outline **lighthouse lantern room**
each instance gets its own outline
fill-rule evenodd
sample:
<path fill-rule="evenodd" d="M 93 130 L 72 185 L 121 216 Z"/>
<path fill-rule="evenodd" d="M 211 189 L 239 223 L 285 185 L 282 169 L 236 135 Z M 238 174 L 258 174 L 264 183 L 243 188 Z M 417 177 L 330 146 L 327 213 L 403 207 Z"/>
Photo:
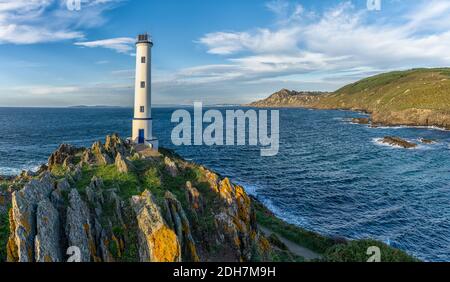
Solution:
<path fill-rule="evenodd" d="M 134 115 L 132 127 L 132 143 L 139 144 L 150 146 L 153 150 L 158 150 L 158 139 L 153 136 L 152 131 L 152 125 L 151 92 L 151 48 L 153 47 L 153 43 L 148 34 L 142 34 L 138 36 L 136 44 L 136 62 L 135 85 L 134 110 Z"/>

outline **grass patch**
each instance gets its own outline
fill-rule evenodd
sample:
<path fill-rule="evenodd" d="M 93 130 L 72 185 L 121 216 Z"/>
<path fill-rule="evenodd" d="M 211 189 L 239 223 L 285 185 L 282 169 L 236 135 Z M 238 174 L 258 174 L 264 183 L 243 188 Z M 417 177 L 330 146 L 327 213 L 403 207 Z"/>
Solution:
<path fill-rule="evenodd" d="M 62 178 L 66 176 L 67 172 L 67 170 L 61 165 L 56 165 L 52 167 L 51 172 L 54 176 L 58 178 Z"/>
<path fill-rule="evenodd" d="M 330 262 L 367 262 L 368 258 L 371 256 L 367 254 L 368 248 L 374 246 L 380 248 L 381 254 L 381 262 L 418 262 L 418 260 L 402 251 L 391 247 L 381 242 L 373 240 L 358 240 L 356 241 L 351 241 L 346 244 L 337 245 L 329 249 L 326 253 L 324 259 Z"/>
<path fill-rule="evenodd" d="M 9 227 L 10 229 L 8 212 L 3 213 L 5 214 L 0 214 L 0 262 L 5 262 L 6 260 L 6 247 L 10 233 Z M 10 205 L 9 205 L 7 210 L 11 209 L 10 208 Z"/>
<path fill-rule="evenodd" d="M 93 177 L 96 176 L 102 179 L 105 187 L 110 188 L 118 187 L 119 191 L 118 195 L 123 199 L 129 199 L 131 196 L 139 194 L 141 191 L 139 187 L 139 182 L 138 178 L 136 174 L 131 172 L 129 173 L 121 173 L 117 171 L 115 165 L 108 165 L 104 166 L 97 166 L 91 167 L 87 166 L 83 166 L 81 178 L 77 181 L 76 186 L 80 193 L 84 193 L 86 188 L 90 183 Z"/>
<path fill-rule="evenodd" d="M 291 253 L 287 251 L 283 250 L 273 250 L 271 256 L 273 262 L 304 262 L 305 260 L 304 258 L 294 255 Z"/>
<path fill-rule="evenodd" d="M 9 185 L 9 182 L 5 181 L 0 181 L 0 191 L 6 191 Z"/>

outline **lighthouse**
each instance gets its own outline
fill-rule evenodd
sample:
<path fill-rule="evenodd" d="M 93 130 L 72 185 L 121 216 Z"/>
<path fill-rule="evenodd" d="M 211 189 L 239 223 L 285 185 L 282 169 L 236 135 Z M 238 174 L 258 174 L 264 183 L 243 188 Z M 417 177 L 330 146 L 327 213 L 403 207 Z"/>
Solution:
<path fill-rule="evenodd" d="M 136 62 L 135 85 L 134 110 L 134 116 L 132 126 L 132 143 L 139 144 L 150 146 L 153 150 L 158 150 L 158 139 L 153 136 L 152 131 L 152 125 L 151 92 L 151 48 L 153 47 L 153 43 L 148 34 L 142 34 L 138 36 L 136 44 Z"/>

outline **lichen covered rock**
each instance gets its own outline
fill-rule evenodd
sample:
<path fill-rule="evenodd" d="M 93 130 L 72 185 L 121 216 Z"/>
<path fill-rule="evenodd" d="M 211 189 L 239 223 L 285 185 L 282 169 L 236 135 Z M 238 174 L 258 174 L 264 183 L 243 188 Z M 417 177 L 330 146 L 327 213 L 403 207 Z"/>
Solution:
<path fill-rule="evenodd" d="M 30 262 L 34 261 L 34 245 L 36 233 L 36 211 L 39 203 L 49 197 L 53 189 L 53 180 L 48 172 L 41 180 L 31 180 L 22 190 L 13 192 L 12 197 L 11 228 L 12 226 L 9 242 L 9 248 L 16 251 L 16 253 L 11 253 L 11 257 L 8 258 L 9 261 Z"/>
<path fill-rule="evenodd" d="M 178 176 L 179 172 L 179 171 L 175 162 L 169 158 L 167 157 L 165 157 L 164 160 L 165 168 L 168 173 L 173 177 L 174 177 Z"/>
<path fill-rule="evenodd" d="M 176 232 L 179 241 L 185 258 L 190 261 L 196 262 L 200 261 L 197 251 L 196 245 L 192 236 L 190 224 L 181 204 L 171 192 L 167 191 L 165 195 L 165 203 L 166 209 L 168 213 L 167 217 L 170 225 Z"/>
<path fill-rule="evenodd" d="M 92 257 L 95 255 L 95 248 L 93 248 L 94 243 L 92 235 L 92 225 L 90 221 L 89 215 L 89 211 L 87 206 L 82 200 L 77 190 L 73 189 L 69 195 L 69 205 L 67 209 L 67 219 L 66 228 L 69 246 L 79 247 L 81 256 L 81 262 L 90 262 Z"/>
<path fill-rule="evenodd" d="M 161 215 L 160 210 L 154 201 L 151 193 L 147 189 L 142 195 L 133 197 L 131 202 L 132 207 L 135 212 L 138 224 L 139 250 L 140 261 L 145 262 L 177 262 L 181 261 L 181 250 L 179 241 L 175 233 L 167 224 Z"/>
<path fill-rule="evenodd" d="M 128 160 L 123 157 L 122 153 L 118 152 L 115 159 L 115 165 L 118 171 L 122 173 L 126 173 L 130 172 L 133 168 L 133 165 Z"/>
<path fill-rule="evenodd" d="M 56 209 L 48 199 L 44 199 L 38 204 L 37 211 L 37 233 L 35 239 L 35 262 L 61 262 L 62 258 L 60 242 L 61 241 L 60 230 L 60 224 L 58 211 Z"/>

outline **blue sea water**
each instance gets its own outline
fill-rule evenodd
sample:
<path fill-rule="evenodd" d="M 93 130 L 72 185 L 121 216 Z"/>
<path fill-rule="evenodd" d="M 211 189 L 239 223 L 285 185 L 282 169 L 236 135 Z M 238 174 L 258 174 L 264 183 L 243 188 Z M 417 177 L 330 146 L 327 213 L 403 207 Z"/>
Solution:
<path fill-rule="evenodd" d="M 450 261 L 450 131 L 418 128 L 370 128 L 364 125 L 351 124 L 348 120 L 360 114 L 346 111 L 321 111 L 301 109 L 285 109 L 280 111 L 280 153 L 274 157 L 260 157 L 260 148 L 247 146 L 231 146 L 209 147 L 205 146 L 177 147 L 170 142 L 171 131 L 175 125 L 169 122 L 173 109 L 157 107 L 154 111 L 154 131 L 162 146 L 174 149 L 184 157 L 207 166 L 243 185 L 247 190 L 265 203 L 277 214 L 289 222 L 323 234 L 349 238 L 372 238 L 381 240 L 426 261 Z M 75 108 L 55 109 L 33 108 L 0 108 L 0 174 L 16 174 L 25 169 L 32 169 L 46 162 L 49 155 L 63 142 L 79 146 L 90 146 L 94 141 L 103 139 L 105 135 L 116 132 L 125 137 L 130 135 L 132 110 L 121 108 Z M 382 145 L 377 140 L 388 135 L 394 135 L 416 142 L 420 138 L 436 139 L 439 143 L 430 145 L 421 145 L 416 149 L 403 149 Z"/>

